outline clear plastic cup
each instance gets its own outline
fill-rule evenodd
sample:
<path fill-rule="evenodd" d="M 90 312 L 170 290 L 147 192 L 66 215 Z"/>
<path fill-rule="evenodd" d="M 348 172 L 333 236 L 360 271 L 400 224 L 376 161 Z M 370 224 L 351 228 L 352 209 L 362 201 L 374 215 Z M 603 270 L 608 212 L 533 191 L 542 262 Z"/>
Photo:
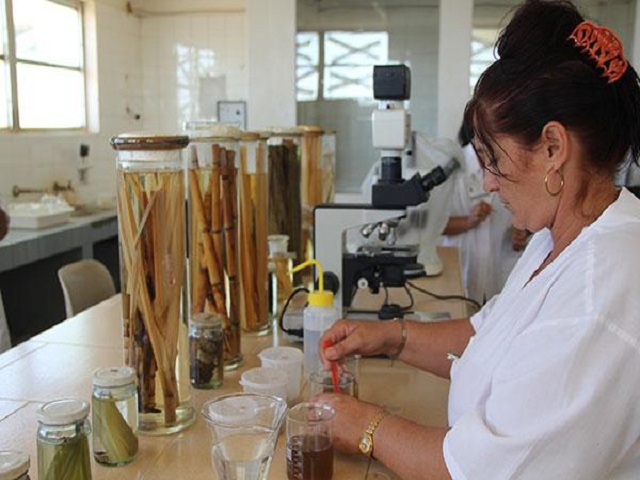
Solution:
<path fill-rule="evenodd" d="M 263 367 L 279 369 L 286 372 L 288 377 L 287 397 L 290 402 L 296 400 L 300 394 L 300 385 L 303 361 L 303 354 L 300 349 L 292 347 L 280 346 L 267 348 L 261 351 L 258 355 L 261 361 Z"/>
<path fill-rule="evenodd" d="M 239 382 L 242 386 L 245 393 L 252 393 L 275 396 L 287 400 L 287 389 L 289 380 L 287 372 L 273 368 L 258 367 L 247 370 L 243 373 Z"/>

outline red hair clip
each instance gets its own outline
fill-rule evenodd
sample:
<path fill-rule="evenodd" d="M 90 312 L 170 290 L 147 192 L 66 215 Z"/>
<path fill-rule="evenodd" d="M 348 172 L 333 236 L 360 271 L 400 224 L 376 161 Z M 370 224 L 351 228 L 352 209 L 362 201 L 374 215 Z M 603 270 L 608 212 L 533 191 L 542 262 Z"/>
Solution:
<path fill-rule="evenodd" d="M 577 25 L 568 39 L 573 40 L 577 47 L 582 47 L 582 52 L 587 53 L 596 62 L 597 66 L 603 69 L 603 77 L 608 77 L 608 83 L 612 83 L 620 79 L 625 72 L 628 66 L 628 61 L 624 56 L 622 43 L 617 35 L 611 30 L 605 27 L 599 26 L 589 21 L 584 21 Z"/>

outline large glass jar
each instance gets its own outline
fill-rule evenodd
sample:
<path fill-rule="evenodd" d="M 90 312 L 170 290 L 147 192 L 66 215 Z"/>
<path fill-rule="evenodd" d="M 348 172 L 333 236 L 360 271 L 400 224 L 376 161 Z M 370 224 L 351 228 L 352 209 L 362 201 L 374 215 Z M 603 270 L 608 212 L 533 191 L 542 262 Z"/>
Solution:
<path fill-rule="evenodd" d="M 91 462 L 88 439 L 91 429 L 88 418 L 89 408 L 89 403 L 76 399 L 70 398 L 49 402 L 40 407 L 36 413 L 38 423 L 37 436 L 38 477 L 43 480 L 54 479 L 66 479 L 91 480 Z"/>
<path fill-rule="evenodd" d="M 289 239 L 289 249 L 294 252 L 296 261 L 303 261 L 305 254 L 302 235 L 301 172 L 301 148 L 302 130 L 298 128 L 277 130 L 272 131 L 268 143 L 269 163 L 268 167 L 269 179 L 269 235 L 287 235 Z M 304 272 L 295 274 L 296 283 L 300 281 Z"/>
<path fill-rule="evenodd" d="M 303 261 L 314 258 L 313 243 L 313 210 L 316 205 L 323 203 L 322 166 L 322 138 L 323 132 L 321 128 L 317 126 L 302 126 L 303 135 L 301 145 L 301 179 L 302 239 Z"/>
<path fill-rule="evenodd" d="M 241 312 L 243 329 L 247 332 L 268 333 L 270 325 L 268 287 L 269 278 L 268 267 L 268 162 L 266 141 L 260 138 L 258 133 L 246 132 L 241 136 L 240 149 L 240 161 L 238 178 L 239 188 L 239 243 L 241 287 Z"/>
<path fill-rule="evenodd" d="M 93 450 L 94 458 L 98 463 L 109 466 L 122 466 L 128 464 L 136 458 L 138 451 L 138 394 L 135 382 L 136 374 L 134 370 L 128 366 L 120 367 L 104 367 L 97 370 L 92 377 L 93 389 L 92 398 Z"/>
<path fill-rule="evenodd" d="M 221 315 L 224 338 L 225 369 L 236 369 L 244 360 L 241 352 L 240 291 L 238 268 L 238 246 L 237 159 L 240 131 L 237 127 L 226 124 L 199 123 L 187 123 L 186 130 L 190 138 L 187 169 L 189 208 L 189 261 L 190 291 L 189 314 L 191 318 L 204 312 Z"/>
<path fill-rule="evenodd" d="M 166 434 L 183 430 L 195 420 L 190 394 L 187 325 L 183 303 L 186 275 L 185 181 L 181 151 L 188 145 L 188 136 L 162 136 L 143 134 L 124 134 L 111 139 L 111 144 L 117 151 L 117 198 L 124 336 L 125 363 L 136 371 L 139 394 L 139 430 L 141 434 Z"/>
<path fill-rule="evenodd" d="M 321 181 L 322 194 L 321 203 L 334 203 L 335 199 L 336 158 L 336 131 L 325 131 L 322 136 Z"/>

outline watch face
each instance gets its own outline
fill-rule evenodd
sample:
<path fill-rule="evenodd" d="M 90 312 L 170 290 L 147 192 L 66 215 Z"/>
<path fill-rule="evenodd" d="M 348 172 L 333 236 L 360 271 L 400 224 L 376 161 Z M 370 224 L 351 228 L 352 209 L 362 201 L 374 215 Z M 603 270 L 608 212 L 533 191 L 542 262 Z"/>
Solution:
<path fill-rule="evenodd" d="M 364 454 L 368 454 L 372 451 L 373 445 L 372 438 L 370 435 L 364 434 L 361 438 L 359 444 L 360 451 Z"/>

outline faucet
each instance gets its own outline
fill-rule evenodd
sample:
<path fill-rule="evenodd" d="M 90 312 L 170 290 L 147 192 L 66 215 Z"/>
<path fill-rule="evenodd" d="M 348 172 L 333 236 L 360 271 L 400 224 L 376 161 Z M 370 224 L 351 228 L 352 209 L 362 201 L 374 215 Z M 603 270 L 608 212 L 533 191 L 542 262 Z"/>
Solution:
<path fill-rule="evenodd" d="M 19 195 L 27 193 L 46 193 L 45 189 L 26 188 L 22 189 L 18 185 L 14 185 L 12 189 L 12 193 L 14 198 L 17 198 Z"/>

